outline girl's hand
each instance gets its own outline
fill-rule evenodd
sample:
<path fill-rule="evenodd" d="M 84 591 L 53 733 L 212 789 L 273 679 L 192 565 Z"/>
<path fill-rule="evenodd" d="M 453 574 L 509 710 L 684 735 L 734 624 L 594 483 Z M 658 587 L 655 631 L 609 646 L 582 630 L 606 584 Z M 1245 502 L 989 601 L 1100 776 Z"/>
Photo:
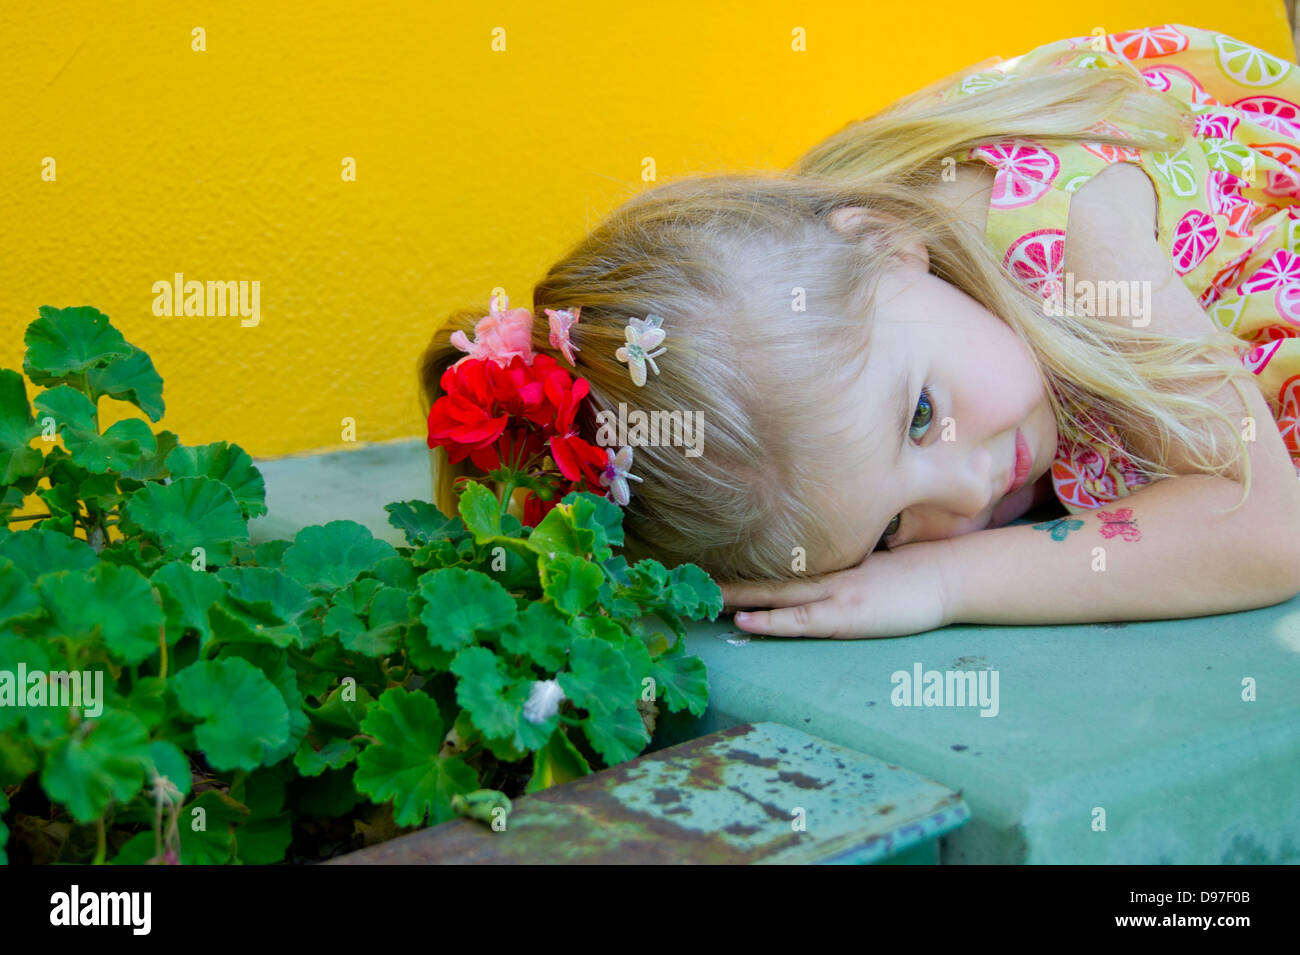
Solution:
<path fill-rule="evenodd" d="M 721 584 L 725 609 L 740 607 L 779 608 L 751 613 L 736 613 L 737 628 L 760 635 L 853 638 L 905 636 L 940 628 L 953 622 L 950 592 L 945 583 L 947 540 L 905 544 L 895 550 L 874 552 L 856 567 L 812 577 L 778 582 L 737 582 Z"/>

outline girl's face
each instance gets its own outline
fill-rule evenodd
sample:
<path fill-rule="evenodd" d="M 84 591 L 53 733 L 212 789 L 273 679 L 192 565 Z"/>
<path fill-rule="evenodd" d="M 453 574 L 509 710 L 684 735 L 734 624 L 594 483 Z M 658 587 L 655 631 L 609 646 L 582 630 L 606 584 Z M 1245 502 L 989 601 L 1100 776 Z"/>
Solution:
<path fill-rule="evenodd" d="M 1050 470 L 1058 443 L 1055 418 L 1031 351 L 1002 320 L 951 284 L 929 273 L 929 254 L 919 241 L 908 247 L 903 265 L 882 277 L 878 287 L 870 353 L 863 373 L 850 383 L 843 397 L 862 414 L 857 446 L 847 456 L 864 463 L 836 472 L 830 480 L 837 555 L 833 562 L 816 561 L 822 571 L 855 564 L 877 547 L 953 537 L 1010 522 L 1028 510 L 1034 498 L 1034 484 Z M 1029 470 L 1012 494 L 1007 491 L 1017 477 L 1017 433 L 1028 452 Z"/>

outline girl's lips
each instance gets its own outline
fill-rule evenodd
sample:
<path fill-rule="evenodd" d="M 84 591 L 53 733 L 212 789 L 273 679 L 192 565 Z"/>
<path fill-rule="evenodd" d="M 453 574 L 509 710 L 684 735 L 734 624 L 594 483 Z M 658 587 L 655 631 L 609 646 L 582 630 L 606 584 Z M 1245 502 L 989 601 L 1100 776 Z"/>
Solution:
<path fill-rule="evenodd" d="M 1033 455 L 1027 441 L 1018 428 L 1015 435 L 1015 449 L 1016 453 L 1015 466 L 1010 486 L 1007 493 L 1013 493 L 1025 485 L 1032 470 L 1033 462 Z"/>

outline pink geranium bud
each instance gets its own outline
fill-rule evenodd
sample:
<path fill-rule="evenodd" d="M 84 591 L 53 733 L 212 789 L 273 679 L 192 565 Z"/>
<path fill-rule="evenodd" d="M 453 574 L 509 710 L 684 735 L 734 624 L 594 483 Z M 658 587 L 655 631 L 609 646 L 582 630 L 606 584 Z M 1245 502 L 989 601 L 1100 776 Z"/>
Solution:
<path fill-rule="evenodd" d="M 502 307 L 498 310 L 496 298 L 490 299 L 490 313 L 476 323 L 473 342 L 469 341 L 463 331 L 454 332 L 450 340 L 455 347 L 467 353 L 467 357 L 491 360 L 504 368 L 515 357 L 522 357 L 525 363 L 531 365 L 534 357 L 531 345 L 533 317 L 527 308 L 508 309 L 508 297 L 502 296 Z"/>

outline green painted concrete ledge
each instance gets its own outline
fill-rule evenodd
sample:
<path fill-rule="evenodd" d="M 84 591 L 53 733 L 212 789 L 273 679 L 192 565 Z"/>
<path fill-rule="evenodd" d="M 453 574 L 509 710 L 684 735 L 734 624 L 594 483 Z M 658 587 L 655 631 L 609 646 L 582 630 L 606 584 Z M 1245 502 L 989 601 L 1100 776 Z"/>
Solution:
<path fill-rule="evenodd" d="M 957 626 L 906 638 L 848 641 L 751 638 L 722 621 L 693 627 L 687 646 L 709 666 L 710 708 L 702 719 L 662 718 L 653 746 L 658 748 L 740 724 L 775 721 L 899 765 L 959 791 L 973 814 L 966 826 L 940 839 L 940 861 L 947 863 L 1300 863 L 1300 597 L 1281 605 L 1243 613 L 1170 621 L 1049 627 Z M 341 518 L 356 520 L 392 543 L 404 540 L 387 522 L 384 503 L 429 496 L 428 458 L 423 438 L 322 455 L 255 461 L 267 481 L 268 516 L 251 522 L 252 539 L 291 538 L 299 527 Z M 918 663 L 923 671 L 998 673 L 998 712 L 983 718 L 977 706 L 894 706 L 895 671 L 913 672 Z M 1243 679 L 1255 680 L 1257 701 L 1243 702 Z"/>

